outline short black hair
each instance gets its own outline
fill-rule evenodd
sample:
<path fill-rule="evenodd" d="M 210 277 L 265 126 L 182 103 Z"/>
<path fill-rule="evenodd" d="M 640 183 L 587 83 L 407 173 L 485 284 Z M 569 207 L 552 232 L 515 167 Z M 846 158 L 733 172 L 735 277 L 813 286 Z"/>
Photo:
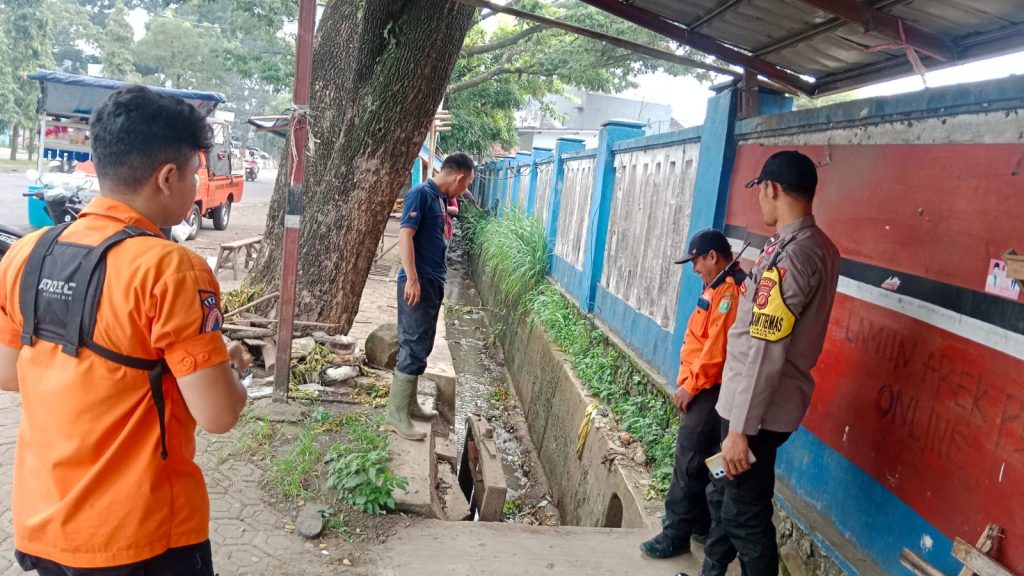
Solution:
<path fill-rule="evenodd" d="M 815 187 L 800 186 L 794 185 L 780 185 L 780 186 L 784 192 L 793 197 L 805 200 L 809 202 L 813 201 L 815 194 Z"/>
<path fill-rule="evenodd" d="M 449 154 L 444 160 L 441 167 L 441 171 L 450 170 L 454 170 L 464 172 L 471 172 L 475 170 L 475 163 L 469 155 L 458 151 L 457 153 Z"/>
<path fill-rule="evenodd" d="M 198 151 L 210 149 L 212 134 L 204 116 L 198 109 L 182 99 L 158 93 L 143 86 L 131 85 L 115 91 L 93 112 L 90 122 L 90 135 L 93 161 L 100 182 L 109 182 L 129 190 L 140 188 L 161 165 L 173 163 L 183 170 Z"/>

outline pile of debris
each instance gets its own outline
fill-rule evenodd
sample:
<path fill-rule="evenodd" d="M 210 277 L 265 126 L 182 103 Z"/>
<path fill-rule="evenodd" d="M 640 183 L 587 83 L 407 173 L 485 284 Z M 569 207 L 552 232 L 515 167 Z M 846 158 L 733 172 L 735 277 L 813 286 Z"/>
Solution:
<path fill-rule="evenodd" d="M 296 321 L 291 349 L 289 373 L 289 395 L 316 397 L 338 384 L 366 374 L 360 363 L 360 353 L 357 341 L 349 336 L 334 333 L 339 325 L 314 322 Z M 276 293 L 256 299 L 225 314 L 225 322 L 222 328 L 225 340 L 242 342 L 253 356 L 252 377 L 246 379 L 250 399 L 257 399 L 270 396 L 273 392 L 273 378 L 277 354 L 277 319 L 260 316 L 251 311 L 277 297 Z"/>

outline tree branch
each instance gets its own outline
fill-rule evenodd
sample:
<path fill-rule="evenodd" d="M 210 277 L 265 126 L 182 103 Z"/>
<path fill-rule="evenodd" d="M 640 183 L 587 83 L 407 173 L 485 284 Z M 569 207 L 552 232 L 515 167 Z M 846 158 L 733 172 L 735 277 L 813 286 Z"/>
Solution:
<path fill-rule="evenodd" d="M 741 76 L 739 72 L 695 59 L 599 32 L 529 12 L 495 4 L 488 0 L 456 0 L 467 5 L 491 10 L 490 14 L 497 12 L 506 13 L 520 19 L 533 21 L 545 26 L 561 29 L 578 35 L 587 37 L 646 56 L 675 64 L 712 72 L 737 78 Z"/>
<path fill-rule="evenodd" d="M 478 86 L 498 76 L 512 73 L 515 71 L 503 65 L 499 65 L 490 69 L 478 76 L 449 85 L 447 93 L 452 94 Z"/>
<path fill-rule="evenodd" d="M 468 47 L 463 47 L 462 52 L 463 56 L 470 57 L 479 55 L 503 49 L 514 45 L 524 39 L 545 30 L 545 26 L 537 25 L 525 29 L 513 35 L 501 40 L 492 43 Z"/>

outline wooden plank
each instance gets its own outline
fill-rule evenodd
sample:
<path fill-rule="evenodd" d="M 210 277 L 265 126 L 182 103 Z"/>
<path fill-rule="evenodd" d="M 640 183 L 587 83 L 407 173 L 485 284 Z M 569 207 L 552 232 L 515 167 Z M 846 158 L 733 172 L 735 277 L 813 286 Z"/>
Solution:
<path fill-rule="evenodd" d="M 900 563 L 916 576 L 945 576 L 944 574 L 926 561 L 911 550 L 905 548 L 901 551 L 900 558 Z"/>
<path fill-rule="evenodd" d="M 976 548 L 983 553 L 987 555 L 991 554 L 997 543 L 997 539 L 1001 536 L 1001 527 L 991 522 L 986 528 L 979 540 Z M 960 571 L 959 576 L 972 576 L 974 573 L 970 568 L 966 567 Z"/>
<path fill-rule="evenodd" d="M 954 543 L 952 555 L 962 562 L 966 567 L 979 576 L 1014 576 L 1012 572 L 960 538 L 957 538 Z"/>

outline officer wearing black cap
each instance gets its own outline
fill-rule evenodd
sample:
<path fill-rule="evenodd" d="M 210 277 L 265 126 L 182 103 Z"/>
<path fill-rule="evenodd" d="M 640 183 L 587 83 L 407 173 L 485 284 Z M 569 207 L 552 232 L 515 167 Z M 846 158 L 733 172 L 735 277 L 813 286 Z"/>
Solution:
<path fill-rule="evenodd" d="M 694 271 L 704 282 L 705 288 L 689 321 L 680 355 L 680 368 L 676 384 L 675 403 L 681 414 L 677 438 L 673 476 L 665 501 L 665 514 L 661 533 L 640 545 L 646 555 L 657 558 L 666 558 L 690 552 L 690 538 L 703 543 L 710 529 L 710 516 L 705 493 L 710 477 L 703 461 L 719 450 L 721 424 L 715 409 L 726 355 L 727 333 L 735 320 L 740 288 L 746 276 L 733 258 L 731 247 L 725 235 L 716 230 L 710 229 L 696 233 L 690 241 L 685 255 L 676 264 L 692 262 Z"/>
<path fill-rule="evenodd" d="M 807 156 L 793 150 L 773 154 L 763 165 L 760 175 L 747 183 L 746 188 L 756 188 L 764 222 L 778 231 L 765 245 L 750 274 L 750 282 L 740 298 L 736 321 L 728 335 L 729 342 L 717 410 L 722 420 L 722 452 L 726 478 L 712 479 L 707 493 L 712 525 L 705 549 L 704 576 L 724 576 L 729 563 L 739 556 L 744 576 L 778 575 L 778 554 L 775 529 L 772 522 L 776 451 L 799 426 L 809 405 L 814 383 L 810 372 L 822 349 L 838 281 L 840 256 L 834 244 L 816 224 L 811 208 L 817 185 L 816 166 Z"/>

